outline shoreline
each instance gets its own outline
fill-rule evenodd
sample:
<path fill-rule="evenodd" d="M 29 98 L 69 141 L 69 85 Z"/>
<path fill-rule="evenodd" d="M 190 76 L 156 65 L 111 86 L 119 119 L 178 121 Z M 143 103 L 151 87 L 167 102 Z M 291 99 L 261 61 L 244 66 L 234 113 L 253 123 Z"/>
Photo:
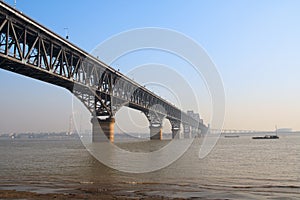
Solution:
<path fill-rule="evenodd" d="M 106 187 L 98 188 L 94 187 L 90 187 L 85 187 L 72 189 L 70 188 L 62 188 L 58 190 L 51 192 L 51 188 L 47 188 L 50 192 L 33 191 L 27 190 L 10 189 L 8 188 L 6 189 L 2 187 L 0 190 L 0 199 L 50 199 L 73 199 L 77 200 L 82 199 L 105 199 L 109 200 L 113 199 L 128 200 L 136 199 L 151 200 L 155 199 L 162 200 L 182 200 L 186 198 L 174 198 L 166 197 L 161 195 L 153 194 L 147 194 L 147 191 L 139 190 L 129 190 L 125 191 L 117 187 L 110 189 Z"/>
<path fill-rule="evenodd" d="M 67 193 L 39 193 L 27 191 L 7 190 L 0 190 L 0 199 L 54 199 L 72 199 L 76 200 L 83 199 L 108 199 L 106 200 L 115 199 L 126 200 L 139 199 L 150 200 L 154 199 L 169 200 L 174 199 L 179 200 L 182 198 L 168 198 L 160 196 L 145 196 L 140 193 L 133 192 L 130 195 L 125 193 L 123 195 L 122 193 L 114 194 L 115 191 L 104 190 L 100 191 L 100 190 L 95 189 L 93 190 L 83 190 L 82 193 L 75 193 L 71 192 Z"/>

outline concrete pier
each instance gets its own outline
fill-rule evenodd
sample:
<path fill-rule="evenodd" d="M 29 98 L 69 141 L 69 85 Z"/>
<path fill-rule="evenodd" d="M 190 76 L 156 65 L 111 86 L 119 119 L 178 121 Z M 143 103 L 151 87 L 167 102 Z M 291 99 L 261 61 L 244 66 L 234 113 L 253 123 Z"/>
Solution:
<path fill-rule="evenodd" d="M 172 139 L 180 139 L 180 128 L 172 128 Z"/>
<path fill-rule="evenodd" d="M 208 133 L 209 127 L 203 127 L 205 126 L 201 127 L 200 128 L 200 135 L 204 135 Z"/>
<path fill-rule="evenodd" d="M 115 119 L 113 118 L 108 118 L 104 120 L 95 117 L 91 119 L 92 125 L 92 142 L 103 142 L 107 141 L 114 142 L 114 129 Z"/>
<path fill-rule="evenodd" d="M 162 126 L 149 126 L 150 130 L 150 140 L 161 140 L 163 139 L 162 132 Z"/>
<path fill-rule="evenodd" d="M 191 126 L 187 125 L 184 124 L 183 126 L 184 128 L 184 132 L 183 130 L 184 134 L 184 138 L 191 138 Z"/>

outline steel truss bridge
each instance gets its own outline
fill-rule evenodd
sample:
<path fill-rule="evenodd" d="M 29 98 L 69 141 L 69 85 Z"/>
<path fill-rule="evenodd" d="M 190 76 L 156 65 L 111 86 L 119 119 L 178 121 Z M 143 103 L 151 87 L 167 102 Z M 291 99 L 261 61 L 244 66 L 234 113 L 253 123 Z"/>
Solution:
<path fill-rule="evenodd" d="M 172 104 L 127 77 L 56 34 L 3 2 L 0 1 L 0 68 L 36 79 L 65 88 L 74 94 L 85 106 L 92 113 L 93 135 L 93 140 L 96 141 L 100 140 L 97 135 L 102 129 L 110 141 L 113 141 L 113 126 L 115 113 L 123 106 L 125 106 L 142 111 L 148 119 L 150 124 L 150 139 L 162 139 L 162 121 L 165 117 L 171 122 L 173 137 L 179 134 L 181 123 L 184 127 L 184 130 L 194 130 L 206 132 L 207 128 L 199 118 L 182 111 Z M 97 128 L 97 124 L 101 126 Z"/>

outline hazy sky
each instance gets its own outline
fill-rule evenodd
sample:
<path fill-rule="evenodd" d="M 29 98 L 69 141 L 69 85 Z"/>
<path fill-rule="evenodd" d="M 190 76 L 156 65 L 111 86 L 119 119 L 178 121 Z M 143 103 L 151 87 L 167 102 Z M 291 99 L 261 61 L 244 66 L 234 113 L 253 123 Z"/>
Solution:
<path fill-rule="evenodd" d="M 64 27 L 68 27 L 71 42 L 89 52 L 90 52 L 100 43 L 114 35 L 130 29 L 148 27 L 156 27 L 172 29 L 180 32 L 195 40 L 205 49 L 216 65 L 223 80 L 226 97 L 226 108 L 225 129 L 246 129 L 267 130 L 274 129 L 275 125 L 279 127 L 289 127 L 295 129 L 300 129 L 300 58 L 300 11 L 300 1 L 277 1 L 271 0 L 227 1 L 177 1 L 173 0 L 165 1 L 107 1 L 91 0 L 87 1 L 73 0 L 53 0 L 49 1 L 33 0 L 17 0 L 17 8 L 27 15 L 60 35 L 65 36 Z M 5 71 L 0 70 L 0 132 L 41 131 L 54 131 L 67 130 L 69 125 L 69 119 L 72 109 L 72 95 L 63 89 L 38 81 Z M 203 97 L 205 100 L 201 103 L 199 112 L 206 122 L 210 116 L 207 97 Z M 124 63 L 130 63 L 129 58 L 123 59 Z M 12 6 L 13 0 L 5 0 Z M 204 88 L 202 83 L 199 83 L 199 88 Z M 120 67 L 123 72 L 127 70 Z M 202 93 L 207 95 L 207 90 Z"/>

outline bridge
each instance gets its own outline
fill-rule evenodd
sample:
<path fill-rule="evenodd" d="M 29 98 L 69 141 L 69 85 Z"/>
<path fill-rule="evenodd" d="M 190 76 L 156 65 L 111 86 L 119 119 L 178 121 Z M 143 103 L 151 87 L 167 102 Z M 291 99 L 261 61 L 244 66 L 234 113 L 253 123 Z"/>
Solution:
<path fill-rule="evenodd" d="M 26 16 L 5 3 L 0 1 L 0 68 L 65 88 L 78 98 L 92 114 L 92 120 L 93 142 L 102 141 L 100 131 L 103 131 L 107 138 L 112 142 L 114 141 L 114 132 L 115 114 L 123 105 L 143 112 L 149 121 L 150 135 L 150 139 L 162 139 L 162 123 L 165 118 L 170 121 L 172 129 L 172 139 L 179 136 L 181 124 L 184 126 L 184 132 L 189 136 L 191 132 L 202 133 L 207 132 L 207 127 L 196 113 L 182 111 L 171 103 L 130 79 L 118 71 L 109 66 L 45 27 Z"/>

